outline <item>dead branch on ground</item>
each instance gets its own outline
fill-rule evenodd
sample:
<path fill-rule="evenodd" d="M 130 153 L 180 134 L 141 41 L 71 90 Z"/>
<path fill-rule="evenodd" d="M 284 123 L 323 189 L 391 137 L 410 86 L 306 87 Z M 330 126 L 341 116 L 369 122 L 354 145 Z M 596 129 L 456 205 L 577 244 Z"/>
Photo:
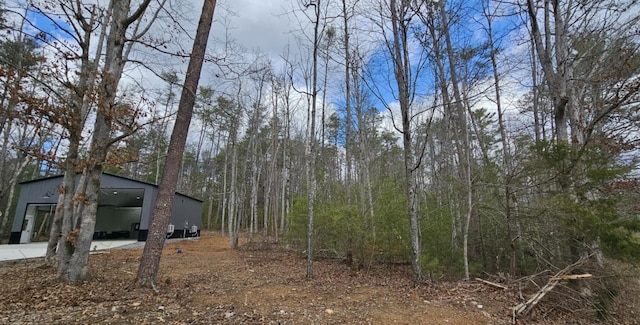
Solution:
<path fill-rule="evenodd" d="M 544 296 L 555 288 L 559 282 L 565 280 L 587 278 L 591 276 L 590 274 L 569 275 L 569 273 L 586 262 L 591 255 L 581 257 L 577 262 L 576 262 L 566 267 L 558 272 L 552 277 L 549 279 L 548 283 L 537 292 L 528 300 L 519 304 L 513 308 L 513 323 L 515 324 L 516 318 L 527 315 L 539 302 Z"/>

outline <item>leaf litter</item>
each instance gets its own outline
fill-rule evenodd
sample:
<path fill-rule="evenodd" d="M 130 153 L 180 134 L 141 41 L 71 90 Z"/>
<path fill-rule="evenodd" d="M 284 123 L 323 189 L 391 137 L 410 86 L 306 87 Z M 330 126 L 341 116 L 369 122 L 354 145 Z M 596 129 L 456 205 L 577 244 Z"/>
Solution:
<path fill-rule="evenodd" d="M 276 244 L 260 243 L 244 243 L 239 250 L 229 250 L 228 237 L 210 232 L 201 238 L 168 243 L 164 249 L 158 280 L 159 293 L 146 289 L 134 288 L 133 284 L 142 249 L 113 249 L 104 254 L 90 255 L 91 280 L 77 284 L 65 284 L 57 280 L 55 269 L 43 267 L 43 258 L 0 263 L 0 283 L 4 289 L 0 295 L 0 324 L 368 324 L 511 324 L 511 310 L 519 301 L 516 290 L 503 290 L 476 282 L 444 281 L 430 281 L 418 284 L 412 282 L 408 265 L 377 265 L 367 271 L 353 270 L 340 260 L 323 258 L 314 263 L 314 280 L 305 280 L 306 260 L 301 253 Z M 537 324 L 585 323 L 580 319 L 562 317 L 531 321 Z"/>

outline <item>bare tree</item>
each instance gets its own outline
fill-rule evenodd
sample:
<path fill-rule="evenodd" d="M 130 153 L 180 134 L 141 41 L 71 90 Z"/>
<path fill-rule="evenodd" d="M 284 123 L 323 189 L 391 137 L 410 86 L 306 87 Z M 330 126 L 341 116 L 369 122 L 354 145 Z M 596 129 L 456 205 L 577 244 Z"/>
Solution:
<path fill-rule="evenodd" d="M 164 151 L 166 151 L 166 147 L 162 145 L 166 140 L 166 136 L 170 118 L 173 114 L 175 97 L 174 86 L 181 84 L 176 72 L 177 71 L 169 71 L 161 73 L 162 78 L 168 85 L 164 107 L 164 113 L 158 116 L 153 116 L 160 121 L 154 129 L 155 133 L 155 136 L 153 141 L 155 154 L 155 184 L 159 184 L 162 168 L 162 164 L 164 160 Z"/>
<path fill-rule="evenodd" d="M 264 105 L 263 101 L 264 97 L 264 92 L 271 72 L 269 65 L 258 62 L 259 58 L 257 56 L 255 64 L 257 66 L 251 68 L 251 78 L 255 86 L 256 97 L 252 99 L 251 105 L 252 111 L 248 112 L 248 127 L 247 132 L 249 144 L 249 150 L 247 159 L 249 163 L 246 165 L 250 168 L 249 172 L 250 194 L 249 200 L 250 206 L 250 230 L 248 234 L 251 240 L 252 234 L 258 232 L 258 192 L 261 175 L 264 169 L 260 165 L 260 155 L 259 151 L 260 129 L 262 125 L 264 117 Z M 263 226 L 266 231 L 267 228 L 267 220 L 266 215 L 263 221 Z M 267 210 L 265 205 L 265 212 Z"/>
<path fill-rule="evenodd" d="M 118 85 L 121 78 L 126 60 L 125 54 L 127 31 L 131 25 L 138 26 L 139 20 L 144 14 L 151 0 L 146 0 L 139 4 L 137 8 L 130 14 L 131 6 L 130 1 L 120 1 L 111 5 L 110 28 L 106 40 L 104 63 L 97 88 L 98 98 L 96 105 L 96 113 L 88 156 L 89 162 L 82 168 L 83 173 L 75 195 L 84 196 L 84 201 L 77 205 L 72 216 L 63 215 L 63 233 L 67 237 L 59 252 L 59 264 L 58 268 L 61 278 L 70 281 L 75 281 L 85 279 L 88 273 L 88 256 L 95 226 L 101 175 L 103 170 L 109 148 L 114 144 L 130 134 L 112 137 L 113 129 L 120 121 L 128 119 L 120 115 L 126 112 L 120 103 L 116 102 Z M 75 173 L 71 169 L 64 173 Z M 133 38 L 141 36 L 135 34 Z"/>
<path fill-rule="evenodd" d="M 488 39 L 489 55 L 493 76 L 493 96 L 488 96 L 496 104 L 498 128 L 500 135 L 500 139 L 502 146 L 502 171 L 505 175 L 504 180 L 504 196 L 503 200 L 505 221 L 510 244 L 509 260 L 509 271 L 511 275 L 516 275 L 516 246 L 520 236 L 515 232 L 516 224 L 514 220 L 517 216 L 512 202 L 515 201 L 515 196 L 512 182 L 513 174 L 513 170 L 509 138 L 507 133 L 507 129 L 502 98 L 501 65 L 499 65 L 499 45 L 496 39 L 496 32 L 493 26 L 498 12 L 502 9 L 499 3 L 492 7 L 491 1 L 482 1 L 482 13 L 486 23 L 484 30 Z M 537 108 L 534 108 L 535 140 L 539 139 L 538 115 Z M 534 96 L 537 96 L 535 83 L 533 86 Z M 535 77 L 535 68 L 532 73 Z M 533 107 L 537 105 L 534 100 Z"/>
<path fill-rule="evenodd" d="M 411 123 L 414 116 L 412 109 L 417 89 L 416 85 L 417 75 L 421 68 L 423 59 L 419 54 L 418 62 L 411 62 L 410 46 L 411 26 L 416 14 L 421 9 L 422 5 L 414 9 L 409 1 L 399 0 L 390 0 L 389 2 L 383 1 L 378 3 L 376 23 L 385 37 L 384 45 L 392 65 L 395 90 L 395 95 L 400 107 L 401 123 L 401 128 L 396 128 L 402 135 L 403 148 L 405 193 L 407 200 L 407 210 L 410 223 L 411 251 L 412 255 L 411 260 L 414 279 L 419 282 L 422 278 L 420 227 L 417 208 L 416 195 L 416 169 L 420 165 L 416 163 L 414 148 L 414 137 Z M 387 106 L 388 110 L 393 114 L 392 110 Z"/>
<path fill-rule="evenodd" d="M 352 153 L 351 138 L 351 90 L 352 92 L 351 83 L 352 72 L 351 67 L 351 49 L 349 40 L 351 31 L 349 29 L 349 13 L 347 9 L 347 0 L 342 0 L 343 35 L 344 56 L 345 74 L 345 148 L 346 172 L 345 185 L 346 187 L 347 225 L 350 229 L 352 223 L 351 202 L 351 157 Z M 352 240 L 352 230 L 347 230 L 347 241 L 346 256 L 348 265 L 353 263 Z M 324 140 L 324 127 L 323 129 L 323 142 Z M 325 87 L 326 89 L 326 80 Z"/>
<path fill-rule="evenodd" d="M 315 170 L 316 166 L 316 118 L 318 94 L 318 64 L 322 39 L 324 31 L 323 18 L 329 3 L 329 1 L 323 4 L 320 0 L 313 1 L 304 1 L 300 2 L 300 7 L 304 9 L 302 11 L 312 24 L 313 34 L 309 37 L 312 44 L 311 66 L 309 90 L 305 92 L 307 96 L 309 110 L 307 115 L 308 133 L 305 150 L 305 174 L 307 189 L 307 266 L 306 278 L 313 278 L 314 238 L 314 207 L 316 196 L 316 191 L 317 183 Z M 311 9 L 311 14 L 306 12 Z"/>
<path fill-rule="evenodd" d="M 447 104 L 452 121 L 455 139 L 456 150 L 458 154 L 459 174 L 462 182 L 465 186 L 465 195 L 462 206 L 465 210 L 464 212 L 463 243 L 463 258 L 465 279 L 469 280 L 469 270 L 468 241 L 470 222 L 473 211 L 473 193 L 471 169 L 471 149 L 469 148 L 470 138 L 467 123 L 467 118 L 464 99 L 460 89 L 460 85 L 456 69 L 453 45 L 451 39 L 448 17 L 444 3 L 438 5 L 439 13 L 442 24 L 442 33 L 445 40 L 446 48 L 446 55 L 448 60 L 449 66 L 448 72 L 451 79 L 451 88 L 453 89 L 454 101 Z M 449 101 L 449 97 L 444 99 Z"/>
<path fill-rule="evenodd" d="M 26 168 L 36 156 L 40 160 L 48 158 L 41 153 L 42 146 L 51 133 L 53 125 L 41 112 L 49 110 L 53 107 L 50 96 L 38 94 L 42 91 L 38 81 L 44 81 L 41 71 L 45 70 L 46 61 L 42 55 L 38 53 L 40 49 L 35 40 L 18 29 L 16 38 L 0 41 L 0 76 L 2 80 L 0 84 L 0 134 L 2 140 L 0 146 L 0 207 L 0 238 L 4 237 L 11 207 L 15 193 L 16 185 Z"/>

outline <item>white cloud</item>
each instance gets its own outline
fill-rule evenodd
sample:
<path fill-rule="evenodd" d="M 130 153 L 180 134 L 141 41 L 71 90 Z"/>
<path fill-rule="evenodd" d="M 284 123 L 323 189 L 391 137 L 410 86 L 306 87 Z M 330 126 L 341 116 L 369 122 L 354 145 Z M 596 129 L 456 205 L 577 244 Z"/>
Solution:
<path fill-rule="evenodd" d="M 227 3 L 228 8 L 236 14 L 231 23 L 231 28 L 230 33 L 233 38 L 237 39 L 239 43 L 249 49 L 259 48 L 267 53 L 271 55 L 279 55 L 283 50 L 291 36 L 290 33 L 289 19 L 286 15 L 290 1 L 280 0 L 266 0 L 262 1 L 250 0 L 234 0 Z"/>

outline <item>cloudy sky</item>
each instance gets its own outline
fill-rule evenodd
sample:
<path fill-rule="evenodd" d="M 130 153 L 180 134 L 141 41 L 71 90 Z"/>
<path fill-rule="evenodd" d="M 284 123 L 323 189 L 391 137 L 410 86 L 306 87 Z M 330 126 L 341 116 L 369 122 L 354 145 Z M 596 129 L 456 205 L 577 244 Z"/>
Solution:
<path fill-rule="evenodd" d="M 208 55 L 214 55 L 222 49 L 226 32 L 240 46 L 245 49 L 247 53 L 253 53 L 256 49 L 268 55 L 276 68 L 283 63 L 280 57 L 284 52 L 287 45 L 291 46 L 292 55 L 296 55 L 298 45 L 293 34 L 295 30 L 299 30 L 301 22 L 296 20 L 293 12 L 298 10 L 298 15 L 303 23 L 307 22 L 306 18 L 299 13 L 299 0 L 218 0 Z M 143 82 L 145 86 L 154 85 L 160 90 L 167 86 L 155 74 L 175 69 L 181 75 L 186 68 L 186 59 L 159 55 L 155 51 L 142 49 L 134 59 L 144 62 L 155 71 L 133 68 L 125 72 L 127 78 L 135 82 Z M 202 5 L 203 0 L 183 0 L 182 5 L 172 2 L 175 6 L 172 10 L 181 11 L 177 17 L 182 17 L 179 21 L 182 26 L 190 32 L 190 36 L 180 35 L 174 40 L 183 51 L 188 51 L 192 45 L 192 39 Z M 216 87 L 216 67 L 212 64 L 207 64 L 200 85 L 210 85 Z M 341 88 L 340 83 L 342 78 L 339 74 L 334 80 L 335 96 L 341 96 Z M 22 0 L 8 0 L 7 3 L 21 3 Z M 108 0 L 91 0 L 103 4 Z M 165 25 L 164 32 L 168 31 L 171 26 Z M 392 97 L 389 103 L 394 107 Z M 332 101 L 331 94 L 327 100 Z"/>
<path fill-rule="evenodd" d="M 266 52 L 278 54 L 282 52 L 291 36 L 289 32 L 290 28 L 289 18 L 287 12 L 291 10 L 291 6 L 295 2 L 291 0 L 221 0 L 221 6 L 225 7 L 234 12 L 236 16 L 230 16 L 231 32 L 232 36 L 237 39 L 239 43 L 250 49 L 259 48 Z M 219 11 L 220 15 L 224 15 L 224 11 Z M 219 19 L 224 19 L 224 17 L 219 17 Z"/>

